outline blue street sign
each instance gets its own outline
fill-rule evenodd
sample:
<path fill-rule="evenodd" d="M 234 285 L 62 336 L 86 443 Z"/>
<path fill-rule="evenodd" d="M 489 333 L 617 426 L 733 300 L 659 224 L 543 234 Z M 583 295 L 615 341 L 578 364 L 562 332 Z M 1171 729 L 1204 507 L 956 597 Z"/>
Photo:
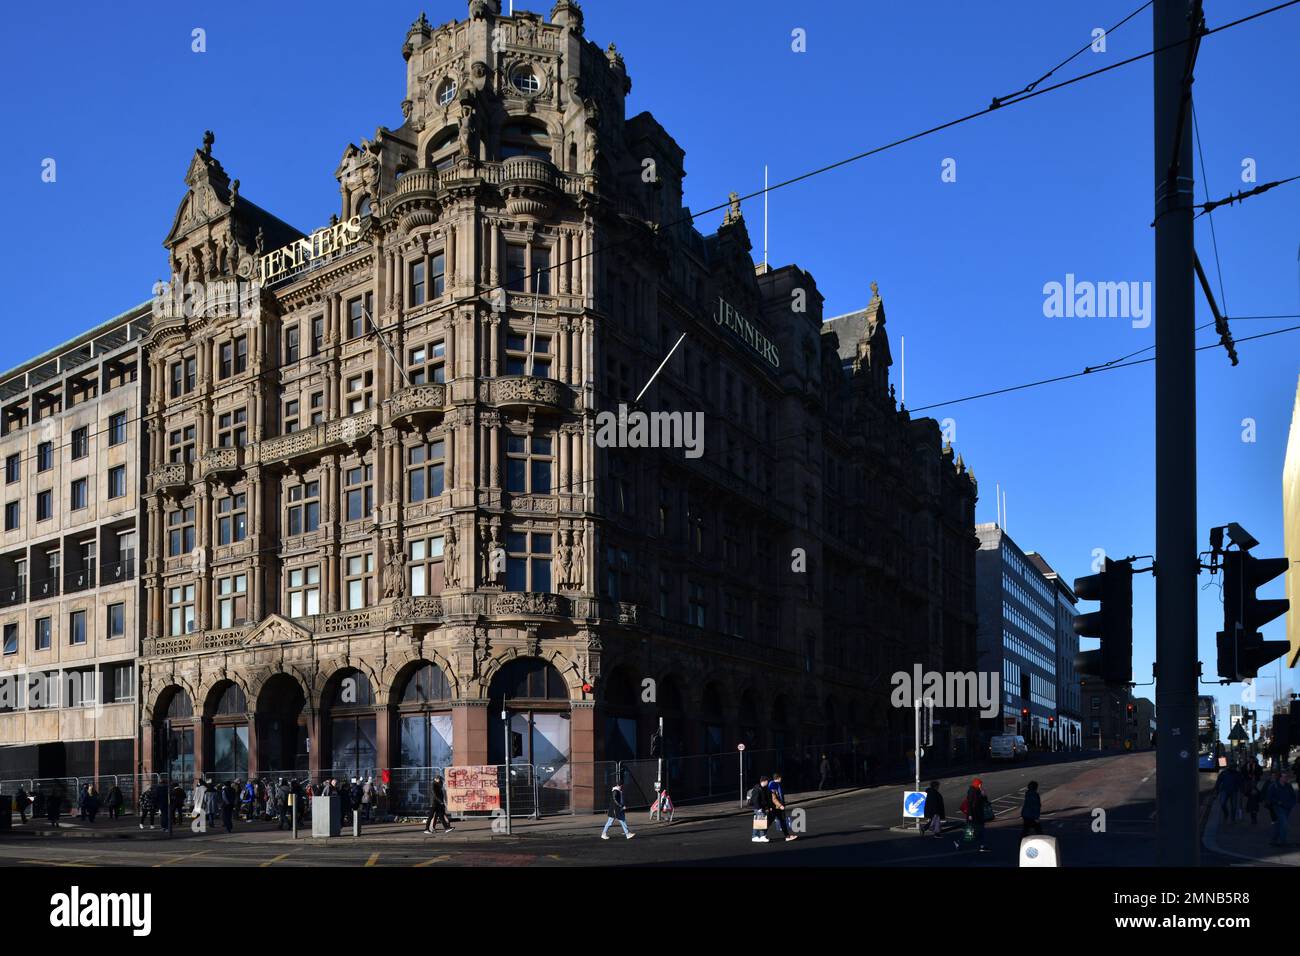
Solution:
<path fill-rule="evenodd" d="M 906 791 L 903 800 L 903 817 L 914 819 L 922 819 L 926 816 L 925 812 L 926 794 L 922 791 Z"/>

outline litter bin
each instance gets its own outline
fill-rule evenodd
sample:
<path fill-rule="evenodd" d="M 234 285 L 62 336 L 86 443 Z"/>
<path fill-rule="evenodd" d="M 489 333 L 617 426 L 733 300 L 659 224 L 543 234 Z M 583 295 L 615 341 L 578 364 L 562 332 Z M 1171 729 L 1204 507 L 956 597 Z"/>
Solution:
<path fill-rule="evenodd" d="M 11 830 L 12 822 L 11 818 L 12 810 L 12 797 L 9 795 L 0 795 L 0 832 L 6 832 Z"/>
<path fill-rule="evenodd" d="M 342 804 L 341 799 L 337 794 L 327 796 L 313 796 L 311 804 L 312 837 L 333 837 L 341 835 Z"/>

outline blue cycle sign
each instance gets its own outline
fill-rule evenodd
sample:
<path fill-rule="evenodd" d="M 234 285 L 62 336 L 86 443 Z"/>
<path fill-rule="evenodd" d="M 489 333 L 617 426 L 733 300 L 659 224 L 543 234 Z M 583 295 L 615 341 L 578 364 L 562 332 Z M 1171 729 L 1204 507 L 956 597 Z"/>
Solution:
<path fill-rule="evenodd" d="M 922 791 L 906 791 L 903 800 L 903 817 L 913 819 L 921 819 L 925 817 L 926 794 Z"/>

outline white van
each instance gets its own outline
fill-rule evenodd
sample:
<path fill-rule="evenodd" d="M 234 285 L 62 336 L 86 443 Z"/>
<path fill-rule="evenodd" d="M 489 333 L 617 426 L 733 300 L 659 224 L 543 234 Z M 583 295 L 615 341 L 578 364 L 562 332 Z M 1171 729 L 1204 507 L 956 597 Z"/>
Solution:
<path fill-rule="evenodd" d="M 1017 735 L 996 735 L 991 738 L 990 747 L 990 756 L 994 759 L 1007 759 L 1013 762 L 1027 756 L 1028 749 L 1023 736 Z"/>

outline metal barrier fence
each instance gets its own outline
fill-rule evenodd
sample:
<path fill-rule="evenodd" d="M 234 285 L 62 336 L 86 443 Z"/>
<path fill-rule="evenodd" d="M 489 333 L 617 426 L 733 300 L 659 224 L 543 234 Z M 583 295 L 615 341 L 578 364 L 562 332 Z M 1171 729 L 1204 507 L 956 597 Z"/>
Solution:
<path fill-rule="evenodd" d="M 765 750 L 673 757 L 664 761 L 663 780 L 659 780 L 660 760 L 652 758 L 582 763 L 516 764 L 509 765 L 509 805 L 512 816 L 526 817 L 573 813 L 575 792 L 589 797 L 594 811 L 603 813 L 611 786 L 622 783 L 628 809 L 648 808 L 654 801 L 656 781 L 666 785 L 675 803 L 733 798 L 740 801 L 762 773 L 782 772 L 787 791 L 863 785 L 872 781 L 876 768 L 861 744 L 837 743 L 801 750 Z M 253 780 L 274 789 L 280 779 L 298 779 L 303 799 L 298 810 L 300 822 L 310 819 L 308 791 L 319 796 L 323 782 L 335 777 L 344 791 L 353 779 L 372 781 L 371 819 L 424 818 L 430 807 L 434 774 L 446 775 L 447 767 L 401 767 L 389 769 L 387 784 L 379 768 L 326 768 L 309 777 L 301 771 L 267 770 L 257 772 Z M 107 796 L 115 786 L 122 797 L 122 816 L 138 814 L 140 796 L 134 776 L 124 774 L 57 778 L 18 778 L 0 781 L 0 794 L 15 795 L 20 785 L 34 799 L 28 816 L 47 817 L 47 801 L 58 794 L 62 813 L 76 814 L 82 785 L 94 785 L 99 793 L 101 814 L 107 816 Z M 204 776 L 215 784 L 238 783 L 238 812 L 243 813 L 242 786 L 250 778 L 247 772 L 211 772 Z M 174 819 L 182 820 L 192 813 L 195 779 L 179 781 L 182 793 L 179 805 L 172 804 Z M 507 766 L 495 764 L 501 809 L 507 805 Z M 139 779 L 140 788 L 172 783 L 167 773 L 153 773 Z M 258 809 L 263 818 L 274 814 L 276 795 L 268 802 L 259 801 Z"/>

